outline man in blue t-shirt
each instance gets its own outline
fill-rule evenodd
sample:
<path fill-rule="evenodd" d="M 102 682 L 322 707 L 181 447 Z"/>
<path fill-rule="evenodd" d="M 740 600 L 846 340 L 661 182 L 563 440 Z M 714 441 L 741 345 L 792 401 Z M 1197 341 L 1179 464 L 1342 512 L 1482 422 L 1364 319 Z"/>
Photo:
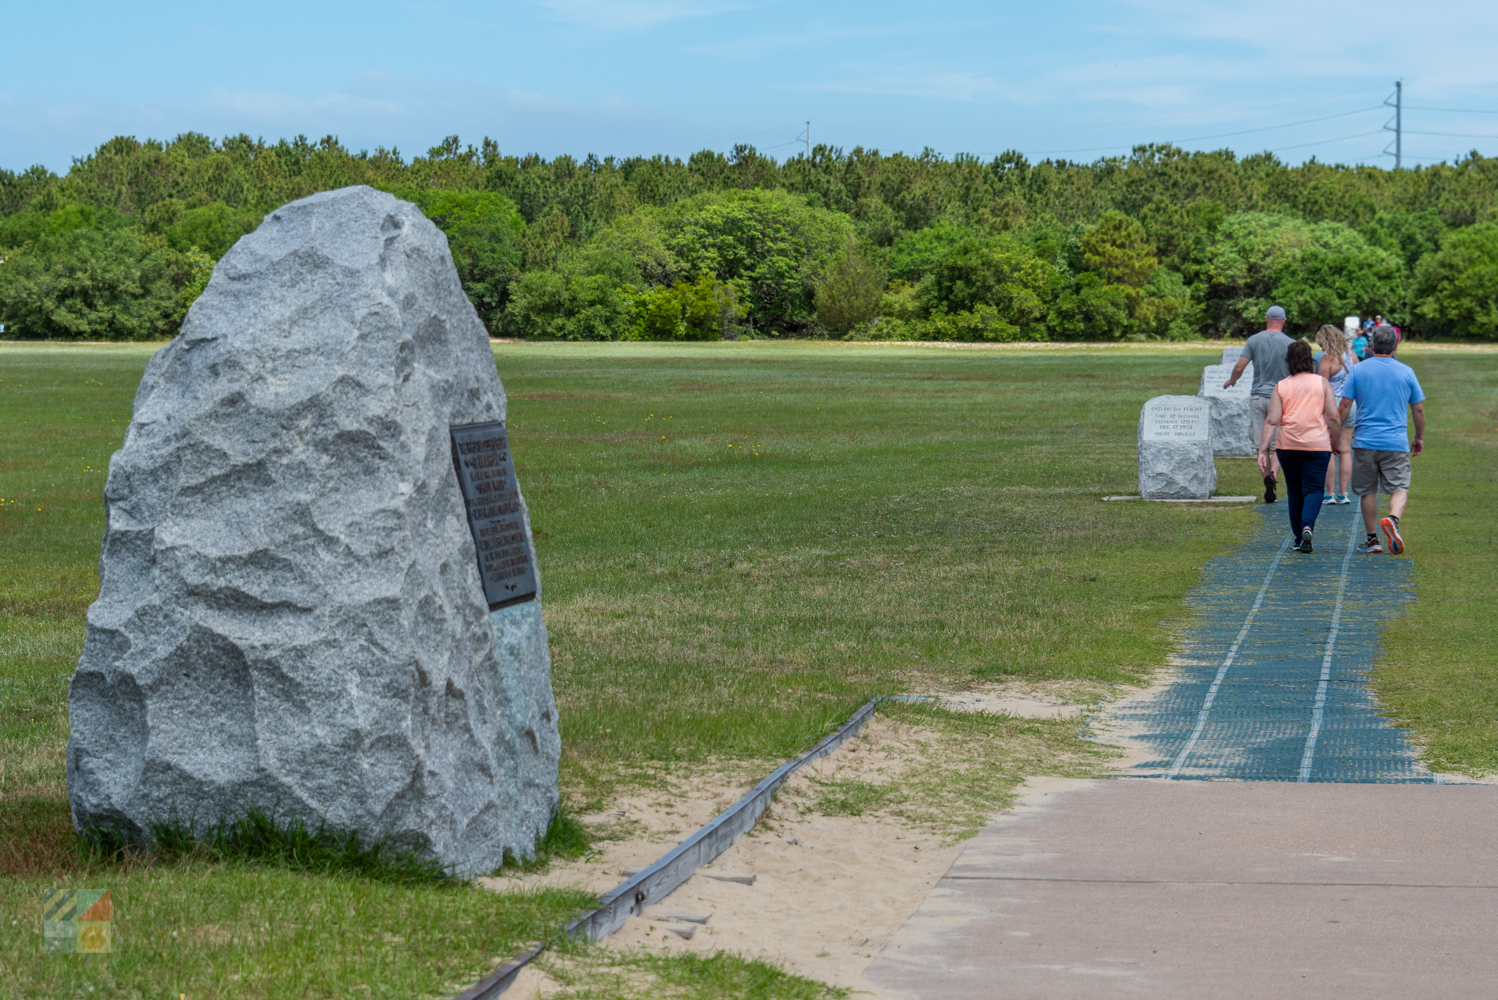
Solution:
<path fill-rule="evenodd" d="M 1353 465 L 1351 491 L 1359 496 L 1366 532 L 1365 543 L 1356 550 L 1362 553 L 1382 553 L 1377 531 L 1381 527 L 1387 539 L 1389 551 L 1398 555 L 1406 549 L 1398 526 L 1407 502 L 1411 476 L 1410 457 L 1422 453 L 1425 421 L 1423 402 L 1425 396 L 1413 370 L 1392 358 L 1399 340 L 1393 327 L 1384 324 L 1375 328 L 1370 338 L 1373 355 L 1351 369 L 1339 392 L 1341 417 L 1345 420 L 1354 401 L 1359 409 L 1353 443 Z M 1377 494 L 1390 494 L 1389 516 L 1377 521 Z M 1407 410 L 1412 412 L 1416 435 L 1411 441 L 1407 431 Z"/>

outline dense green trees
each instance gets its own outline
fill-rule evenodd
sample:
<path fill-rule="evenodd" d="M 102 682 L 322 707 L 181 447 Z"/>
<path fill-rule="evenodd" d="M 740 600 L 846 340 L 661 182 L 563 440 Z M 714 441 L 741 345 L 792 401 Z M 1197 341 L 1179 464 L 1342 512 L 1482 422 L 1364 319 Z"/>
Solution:
<path fill-rule="evenodd" d="M 1421 318 L 1435 323 L 1437 331 L 1463 337 L 1498 339 L 1498 223 L 1482 223 L 1453 233 L 1444 240 L 1440 249 L 1421 258 L 1415 275 L 1416 312 Z"/>
<path fill-rule="evenodd" d="M 1474 154 L 1456 163 L 1398 171 L 1308 163 L 1290 168 L 1268 154 L 1239 158 L 1226 151 L 1190 153 L 1168 146 L 1138 146 L 1131 155 L 1082 164 L 1005 154 L 991 161 L 818 148 L 780 164 L 743 145 L 726 154 L 704 151 L 686 159 L 504 156 L 492 141 L 465 147 L 454 137 L 410 161 L 394 150 L 352 153 L 331 138 L 274 143 L 186 134 L 166 144 L 114 138 L 59 177 L 39 168 L 0 176 L 0 320 L 21 336 L 137 337 L 170 333 L 215 259 L 274 206 L 319 190 L 364 182 L 414 200 L 445 230 L 464 286 L 491 332 L 519 336 L 585 338 L 821 335 L 980 339 L 1174 337 L 1247 333 L 1272 299 L 1287 307 L 1293 328 L 1311 329 L 1348 313 L 1390 315 L 1413 334 L 1497 337 L 1490 228 L 1498 219 L 1498 162 Z"/>
<path fill-rule="evenodd" d="M 1369 245 L 1355 230 L 1336 222 L 1308 223 L 1289 216 L 1241 213 L 1224 220 L 1207 255 L 1205 301 L 1216 326 L 1228 333 L 1244 334 L 1260 329 L 1266 308 L 1279 303 L 1299 322 L 1338 322 L 1346 314 L 1399 316 L 1405 306 L 1404 269 L 1397 255 Z"/>
<path fill-rule="evenodd" d="M 185 255 L 174 252 L 162 239 L 119 229 L 82 229 L 48 234 L 19 248 L 0 250 L 5 262 L 0 267 L 0 312 L 9 332 L 52 339 L 146 339 L 173 335 L 193 298 L 205 286 L 212 261 L 203 254 Z"/>

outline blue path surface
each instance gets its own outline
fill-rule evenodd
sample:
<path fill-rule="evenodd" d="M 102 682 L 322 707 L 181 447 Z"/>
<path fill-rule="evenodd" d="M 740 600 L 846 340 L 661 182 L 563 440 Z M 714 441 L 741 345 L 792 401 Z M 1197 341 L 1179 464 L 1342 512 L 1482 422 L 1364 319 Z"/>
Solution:
<path fill-rule="evenodd" d="M 1419 764 L 1406 730 L 1395 728 L 1382 716 L 1368 685 L 1381 631 L 1413 596 L 1413 568 L 1409 556 L 1359 555 L 1352 548 L 1362 540 L 1363 526 L 1356 504 L 1323 508 L 1311 556 L 1293 551 L 1284 503 L 1256 507 L 1260 521 L 1251 542 L 1241 550 L 1208 562 L 1200 585 L 1187 598 L 1198 616 L 1185 635 L 1182 677 L 1154 700 L 1114 712 L 1158 756 L 1129 772 L 1144 777 L 1335 782 L 1434 782 L 1435 776 Z"/>

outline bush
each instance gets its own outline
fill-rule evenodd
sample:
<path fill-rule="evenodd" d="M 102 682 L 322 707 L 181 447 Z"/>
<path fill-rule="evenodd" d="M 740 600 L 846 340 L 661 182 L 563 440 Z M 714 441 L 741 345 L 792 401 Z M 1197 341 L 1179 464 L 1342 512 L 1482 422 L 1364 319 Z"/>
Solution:
<path fill-rule="evenodd" d="M 1434 333 L 1446 333 L 1461 337 L 1498 339 L 1498 223 L 1481 223 L 1448 235 L 1437 252 L 1424 256 L 1416 270 L 1413 295 L 1417 315 L 1431 321 Z"/>
<path fill-rule="evenodd" d="M 1285 307 L 1291 326 L 1312 329 L 1325 322 L 1339 323 L 1345 314 L 1397 314 L 1405 300 L 1400 260 L 1392 253 L 1370 246 L 1355 230 L 1336 222 L 1309 224 L 1291 217 L 1242 212 L 1225 220 L 1208 255 L 1206 304 L 1212 321 L 1224 332 L 1241 335 L 1261 329 L 1265 310 L 1274 303 Z"/>
<path fill-rule="evenodd" d="M 928 341 L 988 341 L 997 342 L 1036 341 L 1044 339 L 1039 326 L 1025 329 L 1005 321 L 995 306 L 980 302 L 971 310 L 950 314 L 942 312 L 935 313 L 919 327 L 920 339 Z"/>
<path fill-rule="evenodd" d="M 687 274 L 708 275 L 742 289 L 749 324 L 761 333 L 776 335 L 806 331 L 814 322 L 814 289 L 830 261 L 844 249 L 853 235 L 852 221 L 843 214 L 810 207 L 804 198 L 781 191 L 748 190 L 695 196 L 661 211 L 657 216 L 665 245 Z"/>
<path fill-rule="evenodd" d="M 1054 268 L 1036 255 L 1030 247 L 1007 233 L 990 239 L 968 239 L 959 244 L 938 260 L 921 284 L 920 297 L 924 314 L 933 319 L 939 315 L 968 313 L 985 318 L 975 326 L 962 328 L 976 330 L 997 330 L 996 323 L 1015 328 L 1019 339 L 1039 339 L 1046 308 L 1044 297 L 1054 276 Z M 990 306 L 994 312 L 980 311 L 979 306 Z"/>
<path fill-rule="evenodd" d="M 525 273 L 512 283 L 510 299 L 505 310 L 503 328 L 504 333 L 530 338 L 581 341 L 601 341 L 625 339 L 634 328 L 635 306 L 628 288 L 615 285 L 606 276 L 580 275 L 570 271 L 540 270 Z"/>
<path fill-rule="evenodd" d="M 199 292 L 212 265 L 203 256 L 189 257 L 171 250 L 163 238 L 128 230 L 77 229 L 43 236 L 20 249 L 6 251 L 0 269 L 0 319 L 9 334 L 25 338 L 119 340 L 137 340 L 174 336 L 191 301 L 185 294 L 195 286 Z"/>
<path fill-rule="evenodd" d="M 969 229 L 940 221 L 932 227 L 902 234 L 894 240 L 889 256 L 889 276 L 891 280 L 913 283 L 919 282 L 948 254 L 958 246 L 974 238 L 975 234 Z"/>
<path fill-rule="evenodd" d="M 18 248 L 24 245 L 68 233 L 95 229 L 112 231 L 133 227 L 137 221 L 132 217 L 108 208 L 98 209 L 90 206 L 73 203 L 64 205 L 50 212 L 28 210 L 0 219 L 0 248 Z"/>
<path fill-rule="evenodd" d="M 203 207 L 184 210 L 176 221 L 161 230 L 171 248 L 184 253 L 195 246 L 215 260 L 223 256 L 239 238 L 255 230 L 263 218 L 260 213 L 243 209 L 234 209 L 222 203 L 215 203 Z"/>
<path fill-rule="evenodd" d="M 655 213 L 635 212 L 617 220 L 594 236 L 580 251 L 576 265 L 581 273 L 610 275 L 619 285 L 632 284 L 641 287 L 670 286 L 688 277 L 686 268 L 667 244 L 664 231 Z"/>
<path fill-rule="evenodd" d="M 883 271 L 868 260 L 854 242 L 850 241 L 844 251 L 830 263 L 817 287 L 815 295 L 816 315 L 821 327 L 840 335 L 878 315 L 886 283 Z"/>
<path fill-rule="evenodd" d="M 503 324 L 512 284 L 520 274 L 526 225 L 514 203 L 502 195 L 488 192 L 432 190 L 398 192 L 398 196 L 414 202 L 447 236 L 449 248 L 463 287 L 479 316 L 491 333 L 498 332 Z"/>
<path fill-rule="evenodd" d="M 630 295 L 635 309 L 636 320 L 630 334 L 632 340 L 705 340 L 734 339 L 743 316 L 736 289 L 705 274 L 694 282 L 681 282 L 669 287 L 648 288 Z"/>

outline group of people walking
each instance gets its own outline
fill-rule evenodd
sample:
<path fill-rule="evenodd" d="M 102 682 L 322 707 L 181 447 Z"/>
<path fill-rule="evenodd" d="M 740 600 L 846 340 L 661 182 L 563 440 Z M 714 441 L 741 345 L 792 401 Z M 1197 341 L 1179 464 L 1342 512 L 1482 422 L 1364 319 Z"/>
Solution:
<path fill-rule="evenodd" d="M 1367 356 L 1361 358 L 1341 329 L 1331 325 L 1322 326 L 1316 336 L 1322 351 L 1318 359 L 1307 342 L 1294 340 L 1284 333 L 1285 309 L 1274 305 L 1267 311 L 1264 330 L 1249 337 L 1224 387 L 1235 385 L 1251 361 L 1254 369 L 1250 401 L 1267 504 L 1278 500 L 1278 471 L 1284 470 L 1288 513 L 1297 552 L 1314 552 L 1314 528 L 1323 503 L 1349 504 L 1348 493 L 1358 496 L 1367 535 L 1359 553 L 1404 552 L 1406 545 L 1400 529 L 1411 481 L 1411 456 L 1420 454 L 1424 445 L 1424 393 L 1413 370 L 1393 358 L 1401 336 L 1395 328 L 1383 322 L 1367 332 Z M 1388 516 L 1378 519 L 1378 494 L 1390 496 Z M 1408 435 L 1407 411 L 1413 414 L 1414 439 Z"/>

